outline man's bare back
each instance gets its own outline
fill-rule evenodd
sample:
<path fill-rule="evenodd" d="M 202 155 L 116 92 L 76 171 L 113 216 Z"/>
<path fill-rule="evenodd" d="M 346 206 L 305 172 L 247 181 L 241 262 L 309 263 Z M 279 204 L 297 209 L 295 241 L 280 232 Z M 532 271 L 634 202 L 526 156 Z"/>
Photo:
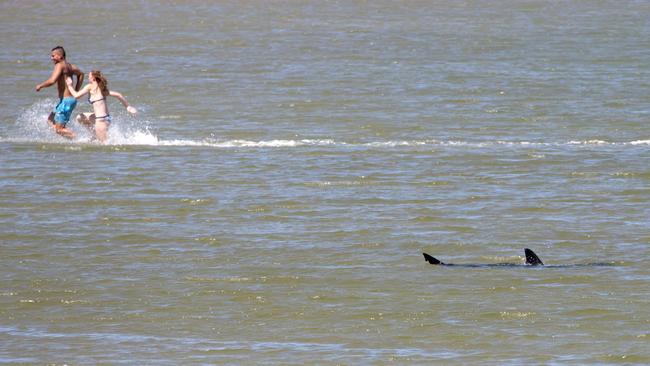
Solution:
<path fill-rule="evenodd" d="M 66 79 L 69 75 L 71 78 L 76 75 L 82 74 L 79 68 L 75 65 L 67 62 L 67 61 L 56 65 L 65 64 L 60 68 L 62 69 L 59 76 L 56 81 L 57 83 L 57 87 L 58 93 L 60 98 L 70 97 L 72 96 L 68 89 L 66 85 Z"/>

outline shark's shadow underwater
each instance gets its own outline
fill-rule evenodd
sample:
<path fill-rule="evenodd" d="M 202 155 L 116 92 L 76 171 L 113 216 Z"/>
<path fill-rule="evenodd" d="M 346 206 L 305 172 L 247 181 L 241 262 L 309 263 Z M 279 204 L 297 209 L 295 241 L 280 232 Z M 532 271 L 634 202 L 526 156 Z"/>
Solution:
<path fill-rule="evenodd" d="M 424 257 L 425 261 L 433 265 L 463 267 L 478 267 L 476 268 L 485 267 L 528 267 L 533 266 L 537 267 L 554 268 L 579 267 L 592 266 L 611 266 L 616 264 L 613 262 L 605 262 L 593 263 L 577 264 L 555 265 L 545 265 L 542 261 L 531 249 L 525 248 L 524 250 L 526 259 L 525 264 L 513 263 L 504 263 L 482 264 L 473 264 L 469 263 L 465 264 L 459 264 L 445 263 L 426 253 L 422 253 Z"/>

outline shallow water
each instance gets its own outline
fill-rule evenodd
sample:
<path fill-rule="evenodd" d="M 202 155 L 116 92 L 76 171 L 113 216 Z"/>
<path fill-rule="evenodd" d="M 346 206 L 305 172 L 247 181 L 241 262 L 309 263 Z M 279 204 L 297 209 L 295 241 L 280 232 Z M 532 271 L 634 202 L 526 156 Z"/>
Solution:
<path fill-rule="evenodd" d="M 0 275 L 0 364 L 546 364 L 648 364 L 650 204 L 649 63 L 649 4 L 638 1 L 414 2 L 258 1 L 168 4 L 108 1 L 96 4 L 77 3 L 59 6 L 56 19 L 51 2 L 0 3 L 0 80 Z M 56 44 L 65 45 L 70 60 L 86 71 L 99 68 L 141 113 L 130 117 L 115 100 L 109 106 L 114 119 L 107 146 L 94 143 L 89 132 L 71 122 L 79 137 L 73 142 L 54 136 L 43 121 L 57 100 L 53 87 L 36 93 L 33 86 L 50 76 L 49 50 Z M 522 263 L 525 246 L 534 250 L 549 267 L 435 267 L 422 260 L 422 251 L 452 263 Z M 582 266 L 588 263 L 607 263 L 611 266 Z M 91 109 L 81 102 L 77 113 Z"/>

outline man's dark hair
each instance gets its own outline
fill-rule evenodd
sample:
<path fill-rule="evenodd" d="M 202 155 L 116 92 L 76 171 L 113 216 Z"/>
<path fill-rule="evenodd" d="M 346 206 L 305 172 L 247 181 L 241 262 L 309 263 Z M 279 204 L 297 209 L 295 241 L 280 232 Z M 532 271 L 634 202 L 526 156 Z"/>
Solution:
<path fill-rule="evenodd" d="M 61 46 L 57 46 L 55 47 L 51 50 L 52 52 L 56 50 L 61 52 L 64 59 L 66 58 L 66 54 L 64 48 Z"/>

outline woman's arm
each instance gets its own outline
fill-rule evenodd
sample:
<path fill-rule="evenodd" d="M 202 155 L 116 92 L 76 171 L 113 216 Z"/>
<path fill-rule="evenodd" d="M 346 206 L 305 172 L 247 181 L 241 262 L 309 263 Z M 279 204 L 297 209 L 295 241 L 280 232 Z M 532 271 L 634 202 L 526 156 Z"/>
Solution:
<path fill-rule="evenodd" d="M 111 91 L 108 93 L 112 96 L 116 98 L 126 107 L 127 111 L 133 114 L 137 113 L 137 110 L 133 107 L 129 105 L 129 104 L 122 94 L 118 92 L 114 91 Z"/>
<path fill-rule="evenodd" d="M 71 94 L 73 97 L 77 98 L 77 99 L 86 94 L 90 91 L 91 86 L 92 85 L 88 84 L 80 90 L 76 91 L 72 84 L 73 84 L 72 78 L 70 77 L 66 77 L 66 83 L 68 90 Z"/>
<path fill-rule="evenodd" d="M 83 83 L 84 77 L 84 73 L 76 66 L 78 65 L 71 65 L 72 68 L 71 69 L 72 73 L 77 76 L 77 84 L 76 82 L 75 90 L 80 90 L 81 87 Z"/>

